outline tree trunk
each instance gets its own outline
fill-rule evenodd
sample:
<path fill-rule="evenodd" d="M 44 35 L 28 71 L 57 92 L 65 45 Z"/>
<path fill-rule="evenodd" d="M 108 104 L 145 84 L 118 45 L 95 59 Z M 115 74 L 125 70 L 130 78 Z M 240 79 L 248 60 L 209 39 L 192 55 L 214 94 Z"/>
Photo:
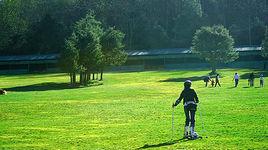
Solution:
<path fill-rule="evenodd" d="M 101 71 L 100 77 L 100 81 L 104 80 L 103 79 L 103 68 Z"/>
<path fill-rule="evenodd" d="M 74 87 L 76 83 L 76 73 L 72 73 L 73 82 L 72 85 Z"/>
<path fill-rule="evenodd" d="M 91 73 L 89 73 L 88 76 L 89 82 L 91 79 Z"/>
<path fill-rule="evenodd" d="M 216 74 L 216 63 L 212 63 L 212 70 L 211 74 Z"/>
<path fill-rule="evenodd" d="M 82 85 L 83 81 L 83 74 L 84 73 L 80 72 L 80 85 Z"/>
<path fill-rule="evenodd" d="M 87 72 L 86 79 L 88 83 L 90 80 L 90 73 Z"/>
<path fill-rule="evenodd" d="M 93 77 L 92 75 L 93 80 L 95 80 L 95 73 L 93 73 Z"/>
<path fill-rule="evenodd" d="M 69 74 L 70 78 L 70 86 L 73 86 L 73 78 L 72 73 Z"/>
<path fill-rule="evenodd" d="M 83 85 L 86 86 L 87 84 L 87 74 L 85 73 L 83 73 Z"/>

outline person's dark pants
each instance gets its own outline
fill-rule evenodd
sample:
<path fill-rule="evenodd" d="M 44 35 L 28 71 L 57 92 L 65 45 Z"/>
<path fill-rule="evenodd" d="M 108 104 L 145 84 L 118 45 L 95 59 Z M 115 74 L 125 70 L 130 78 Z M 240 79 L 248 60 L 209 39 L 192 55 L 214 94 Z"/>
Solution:
<path fill-rule="evenodd" d="M 264 84 L 263 80 L 260 80 L 260 87 L 263 87 L 264 85 Z"/>
<path fill-rule="evenodd" d="M 239 80 L 237 79 L 235 79 L 235 87 L 237 87 L 238 83 Z"/>
<path fill-rule="evenodd" d="M 185 126 L 189 126 L 189 124 L 191 121 L 191 126 L 190 124 L 191 127 L 195 127 L 195 114 L 196 110 L 194 109 L 190 109 L 186 107 L 184 107 L 185 116 L 186 118 L 185 122 Z"/>
<path fill-rule="evenodd" d="M 217 84 L 221 87 L 221 86 L 219 82 L 219 81 L 216 80 L 215 86 L 216 88 Z"/>
<path fill-rule="evenodd" d="M 251 87 L 255 86 L 254 85 L 254 79 L 251 79 Z"/>

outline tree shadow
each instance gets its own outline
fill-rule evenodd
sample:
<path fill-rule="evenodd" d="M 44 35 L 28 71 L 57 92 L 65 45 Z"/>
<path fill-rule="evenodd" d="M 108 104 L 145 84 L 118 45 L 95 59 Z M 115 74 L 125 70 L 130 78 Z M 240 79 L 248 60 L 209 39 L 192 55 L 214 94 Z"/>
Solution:
<path fill-rule="evenodd" d="M 240 76 L 241 79 L 248 79 L 249 77 L 252 72 L 254 73 L 254 77 L 257 78 L 259 78 L 261 73 L 262 73 L 264 77 L 267 77 L 268 75 L 268 71 L 258 71 L 256 70 L 251 72 L 245 73 L 241 75 Z"/>
<path fill-rule="evenodd" d="M 137 150 L 151 148 L 155 148 L 164 146 L 168 146 L 176 144 L 176 143 L 185 142 L 189 141 L 190 140 L 186 138 L 182 138 L 178 140 L 174 140 L 166 142 L 155 144 L 150 145 L 146 144 L 142 147 L 137 148 Z"/>
<path fill-rule="evenodd" d="M 21 92 L 38 91 L 43 91 L 56 90 L 60 90 L 71 89 L 87 87 L 98 86 L 103 85 L 103 82 L 101 81 L 90 81 L 87 86 L 82 86 L 79 84 L 78 84 L 74 86 L 70 86 L 70 84 L 68 83 L 62 83 L 48 82 L 35 84 L 23 86 L 19 86 L 7 88 L 4 89 L 7 91 Z"/>
<path fill-rule="evenodd" d="M 182 78 L 170 78 L 163 80 L 158 81 L 161 82 L 183 82 L 187 80 L 196 81 L 202 80 L 202 82 L 205 76 L 192 76 L 194 77 Z"/>
<path fill-rule="evenodd" d="M 8 88 L 5 89 L 8 91 L 22 92 L 35 91 L 43 91 L 56 90 L 60 90 L 76 88 L 78 87 L 71 87 L 70 84 L 66 83 L 59 83 L 49 82 L 45 82 L 47 83 L 34 84 L 32 85 L 20 86 Z"/>

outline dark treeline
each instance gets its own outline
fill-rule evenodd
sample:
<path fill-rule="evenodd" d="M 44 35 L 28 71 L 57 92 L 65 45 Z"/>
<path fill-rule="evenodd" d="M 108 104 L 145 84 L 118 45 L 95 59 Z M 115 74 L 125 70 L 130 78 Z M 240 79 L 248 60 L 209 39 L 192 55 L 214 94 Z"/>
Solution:
<path fill-rule="evenodd" d="M 227 28 L 230 32 L 235 41 L 235 46 L 246 45 L 260 45 L 264 37 L 265 26 L 268 25 L 268 0 L 0 0 L 0 55 L 29 54 L 38 54 L 59 53 L 64 47 L 65 39 L 71 35 L 75 22 L 86 16 L 90 12 L 94 13 L 97 20 L 101 22 L 104 27 L 114 27 L 125 34 L 125 41 L 126 49 L 148 49 L 161 48 L 190 47 L 193 36 L 196 30 L 203 26 L 219 25 L 220 24 Z"/>

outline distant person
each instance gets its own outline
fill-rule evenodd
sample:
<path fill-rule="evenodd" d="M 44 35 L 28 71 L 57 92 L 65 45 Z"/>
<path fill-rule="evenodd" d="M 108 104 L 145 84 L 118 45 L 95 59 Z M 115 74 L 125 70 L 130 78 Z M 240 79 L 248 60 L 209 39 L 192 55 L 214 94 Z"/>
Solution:
<path fill-rule="evenodd" d="M 205 86 L 206 88 L 207 86 L 209 81 L 211 81 L 210 76 L 206 76 L 205 78 L 204 76 L 204 82 L 206 83 Z"/>
<path fill-rule="evenodd" d="M 264 76 L 261 72 L 260 77 L 260 87 L 264 87 Z"/>
<path fill-rule="evenodd" d="M 7 93 L 7 91 L 2 89 L 0 89 L 0 95 L 6 95 Z"/>
<path fill-rule="evenodd" d="M 252 87 L 254 86 L 254 73 L 253 72 L 249 75 L 250 87 Z"/>
<path fill-rule="evenodd" d="M 215 88 L 218 84 L 221 88 L 220 82 L 220 78 L 219 74 L 217 74 L 215 80 L 216 80 L 215 84 Z"/>
<path fill-rule="evenodd" d="M 239 86 L 238 85 L 239 80 L 239 76 L 238 73 L 235 73 L 233 80 L 235 81 L 235 87 Z"/>
<path fill-rule="evenodd" d="M 211 86 L 214 87 L 214 83 L 215 83 L 214 79 L 211 79 Z"/>
<path fill-rule="evenodd" d="M 197 133 L 194 131 L 195 123 L 195 114 L 197 106 L 197 104 L 199 101 L 196 93 L 194 89 L 191 89 L 191 82 L 190 80 L 186 80 L 184 83 L 184 90 L 181 92 L 180 97 L 176 100 L 175 104 L 173 103 L 172 107 L 174 107 L 178 105 L 181 101 L 183 99 L 184 110 L 186 119 L 185 121 L 184 136 L 186 138 L 191 137 L 189 138 L 193 138 L 193 139 L 198 137 Z M 190 133 L 188 132 L 189 126 L 189 122 L 190 124 Z"/>

